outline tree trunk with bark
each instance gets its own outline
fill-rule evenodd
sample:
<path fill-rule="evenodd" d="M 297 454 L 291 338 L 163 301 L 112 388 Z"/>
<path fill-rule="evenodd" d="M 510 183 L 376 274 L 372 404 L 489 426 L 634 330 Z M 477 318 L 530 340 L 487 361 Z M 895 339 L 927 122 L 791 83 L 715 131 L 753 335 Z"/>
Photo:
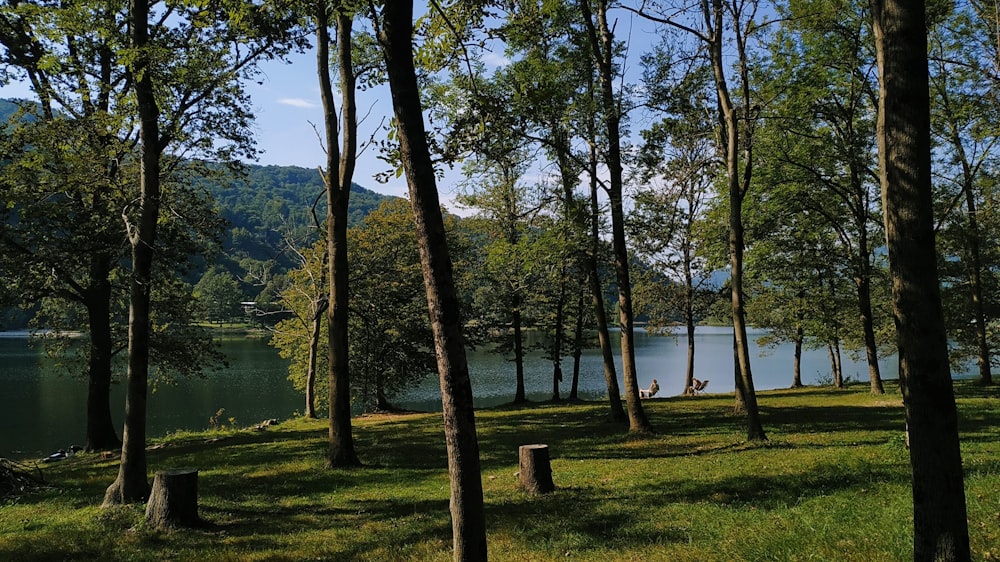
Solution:
<path fill-rule="evenodd" d="M 747 433 L 749 441 L 765 441 L 766 437 L 761 423 L 755 390 L 752 376 L 743 289 L 744 229 L 742 218 L 742 203 L 751 178 L 752 158 L 749 152 L 750 142 L 744 141 L 747 151 L 741 167 L 739 154 L 740 148 L 740 120 L 728 88 L 727 67 L 723 54 L 724 7 L 721 0 L 712 0 L 712 14 L 705 13 L 706 22 L 711 22 L 710 39 L 708 45 L 723 128 L 723 151 L 730 202 L 729 223 L 729 244 L 732 312 L 738 372 L 736 379 L 737 398 L 742 397 L 742 404 L 747 416 Z M 744 111 L 750 111 L 750 106 L 747 63 L 743 40 L 737 37 L 737 42 L 740 52 L 740 68 L 743 91 Z M 743 24 L 734 16 L 733 26 L 738 28 Z M 703 8 L 708 11 L 708 4 Z"/>
<path fill-rule="evenodd" d="M 524 364 L 523 333 L 521 314 L 521 296 L 519 288 L 512 296 L 512 314 L 513 346 L 516 380 L 516 387 L 514 401 L 515 404 L 521 404 L 527 402 L 526 395 Z"/>
<path fill-rule="evenodd" d="M 411 1 L 386 2 L 380 15 L 373 10 L 372 16 L 385 61 L 397 124 L 396 128 L 401 160 L 407 180 L 418 240 L 441 386 L 442 404 L 451 488 L 451 507 L 454 560 L 487 560 L 486 527 L 478 441 L 476 431 L 472 391 L 461 321 L 461 315 L 436 184 L 435 172 L 427 143 L 419 90 L 413 59 L 413 6 Z"/>
<path fill-rule="evenodd" d="M 159 115 L 150 68 L 148 48 L 149 4 L 142 0 L 131 0 L 129 9 L 132 31 L 132 46 L 137 50 L 134 65 L 130 70 L 134 84 L 140 127 L 140 188 L 138 224 L 132 224 L 126 212 L 125 218 L 132 250 L 132 274 L 130 280 L 128 365 L 124 432 L 118 476 L 105 492 L 104 506 L 143 501 L 148 497 L 150 486 L 147 478 L 146 427 L 151 320 L 150 311 L 153 260 L 160 206 L 160 160 Z"/>
<path fill-rule="evenodd" d="M 868 260 L 868 254 L 859 249 L 861 255 L 857 256 L 859 273 L 856 280 L 856 284 L 861 322 L 863 331 L 867 362 L 869 370 L 870 386 L 871 393 L 879 395 L 884 394 L 884 387 L 882 382 L 878 360 L 877 342 L 875 337 L 874 324 L 871 301 L 871 266 Z M 867 236 L 865 230 L 860 230 L 858 247 L 867 248 Z"/>
<path fill-rule="evenodd" d="M 111 405 L 110 401 L 113 345 L 110 317 L 111 284 L 108 280 L 110 275 L 110 260 L 104 257 L 92 258 L 90 270 L 90 286 L 84 297 L 90 334 L 88 375 L 87 420 L 84 450 L 88 452 L 111 450 L 121 447 L 111 414 Z"/>
<path fill-rule="evenodd" d="M 354 445 L 351 416 L 348 328 L 349 300 L 348 284 L 349 272 L 347 240 L 348 205 L 357 149 L 356 124 L 355 79 L 351 57 L 351 38 L 353 15 L 346 12 L 344 7 L 335 8 L 337 54 L 342 102 L 342 140 L 338 138 L 338 119 L 330 71 L 329 3 L 319 1 L 316 5 L 317 67 L 323 107 L 327 161 L 323 178 L 327 193 L 327 212 L 328 276 L 330 280 L 328 317 L 329 419 L 329 441 L 326 467 L 347 467 L 361 465 Z"/>
<path fill-rule="evenodd" d="M 793 382 L 790 388 L 801 388 L 803 385 L 801 375 L 801 364 L 802 350 L 804 338 L 804 329 L 799 325 L 796 329 L 796 334 L 794 340 L 793 378 Z"/>
<path fill-rule="evenodd" d="M 599 344 L 601 349 L 603 370 L 608 392 L 611 419 L 616 422 L 628 422 L 628 416 L 622 404 L 615 365 L 608 320 L 598 265 L 598 257 L 600 249 L 598 187 L 597 169 L 598 163 L 596 145 L 592 142 L 589 147 L 590 215 L 590 250 L 586 258 L 586 267 L 597 328 Z"/>
<path fill-rule="evenodd" d="M 586 307 L 584 290 L 580 288 L 577 295 L 577 306 L 573 340 L 573 372 L 569 400 L 578 400 L 579 379 L 581 367 L 581 360 L 584 342 L 584 316 Z"/>
<path fill-rule="evenodd" d="M 878 122 L 879 165 L 899 359 L 899 377 L 909 433 L 913 500 L 914 560 L 970 560 L 970 551 L 962 465 L 958 434 L 958 419 L 949 365 L 947 341 L 936 266 L 931 167 L 930 112 L 925 6 L 923 1 L 897 0 L 872 0 L 872 6 L 880 86 Z"/>
<path fill-rule="evenodd" d="M 611 211 L 612 237 L 618 296 L 623 378 L 630 432 L 653 432 L 641 403 L 635 359 L 634 320 L 629 260 L 625 234 L 623 191 L 623 170 L 621 152 L 620 123 L 620 108 L 616 102 L 613 87 L 613 35 L 607 21 L 607 2 L 603 0 L 596 2 L 596 14 L 592 14 L 589 0 L 581 0 L 580 4 L 591 45 L 592 54 L 597 67 L 600 84 L 600 98 L 607 136 L 606 163 L 608 167 L 609 181 L 608 195 Z"/>
<path fill-rule="evenodd" d="M 318 367 L 319 347 L 321 336 L 322 318 L 326 311 L 326 306 L 323 306 L 314 312 L 310 324 L 310 330 L 309 353 L 307 361 L 307 370 L 305 392 L 304 417 L 308 419 L 316 419 L 315 394 L 315 385 Z"/>
<path fill-rule="evenodd" d="M 198 514 L 198 489 L 197 485 L 198 471 L 190 468 L 184 468 L 156 472 L 145 514 L 145 518 L 154 529 L 169 529 L 177 527 L 198 527 L 204 523 Z"/>
<path fill-rule="evenodd" d="M 561 363 L 562 359 L 562 351 L 564 336 L 564 321 L 566 294 L 566 284 L 565 273 L 563 270 L 560 280 L 559 296 L 558 297 L 554 322 L 554 339 L 552 351 L 553 373 L 553 390 L 552 401 L 557 401 L 561 400 L 560 393 L 560 384 L 563 379 Z"/>

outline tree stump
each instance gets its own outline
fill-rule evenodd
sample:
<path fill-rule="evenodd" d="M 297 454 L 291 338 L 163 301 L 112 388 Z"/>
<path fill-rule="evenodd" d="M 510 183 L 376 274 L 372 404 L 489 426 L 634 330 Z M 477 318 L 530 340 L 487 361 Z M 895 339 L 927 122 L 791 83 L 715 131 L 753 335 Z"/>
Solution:
<path fill-rule="evenodd" d="M 201 526 L 202 522 L 198 514 L 198 501 L 197 484 L 198 470 L 191 468 L 181 468 L 156 472 L 145 515 L 146 519 L 154 528 L 189 527 Z"/>
<path fill-rule="evenodd" d="M 555 488 L 552 478 L 548 446 L 543 444 L 519 446 L 519 479 L 520 487 L 531 494 L 544 494 L 552 492 Z"/>

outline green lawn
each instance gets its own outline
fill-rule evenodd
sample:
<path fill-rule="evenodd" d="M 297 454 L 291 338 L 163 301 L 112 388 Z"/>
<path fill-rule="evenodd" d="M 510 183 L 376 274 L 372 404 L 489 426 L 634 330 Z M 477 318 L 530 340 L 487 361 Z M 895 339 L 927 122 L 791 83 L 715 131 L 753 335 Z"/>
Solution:
<path fill-rule="evenodd" d="M 901 397 L 891 384 L 885 397 L 868 395 L 866 384 L 839 391 L 818 388 L 763 392 L 758 396 L 769 441 L 763 445 L 746 445 L 742 418 L 732 414 L 732 394 L 662 399 L 644 402 L 658 435 L 634 437 L 608 421 L 604 404 L 541 404 L 477 412 L 491 560 L 641 560 L 645 561 L 818 560 L 842 561 L 905 560 L 911 557 L 911 510 Z M 209 524 L 202 529 L 159 532 L 145 525 L 142 506 L 103 510 L 97 506 L 117 471 L 117 461 L 85 454 L 43 469 L 53 487 L 4 501 L 0 510 L 0 560 L 450 560 L 449 486 L 440 413 L 356 418 L 354 431 L 363 469 L 324 470 L 325 422 L 293 419 L 261 432 L 235 431 L 179 434 L 157 442 L 149 453 L 150 471 L 186 466 L 199 468 L 200 514 Z M 1000 390 L 962 382 L 957 384 L 973 559 L 1000 561 Z M 534 443 L 549 444 L 556 492 L 542 497 L 529 496 L 517 489 L 517 446 Z"/>

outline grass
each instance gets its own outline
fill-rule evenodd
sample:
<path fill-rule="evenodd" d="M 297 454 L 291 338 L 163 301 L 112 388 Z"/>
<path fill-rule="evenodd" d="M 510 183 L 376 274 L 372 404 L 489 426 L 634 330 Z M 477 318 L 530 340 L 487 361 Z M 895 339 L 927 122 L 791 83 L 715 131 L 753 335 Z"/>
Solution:
<path fill-rule="evenodd" d="M 884 397 L 869 395 L 865 384 L 839 391 L 817 388 L 763 392 L 758 396 L 769 441 L 759 446 L 745 443 L 742 417 L 732 415 L 732 395 L 655 399 L 644 403 L 657 435 L 632 437 L 608 420 L 604 403 L 537 404 L 477 411 L 490 557 L 494 560 L 529 561 L 561 560 L 726 561 L 807 560 L 858 561 L 911 559 L 912 529 L 908 458 L 904 442 L 901 398 L 893 386 Z M 441 414 L 372 415 L 354 420 L 356 443 L 364 468 L 324 470 L 325 422 L 295 418 L 261 432 L 242 430 L 176 434 L 156 442 L 149 452 L 150 471 L 185 466 L 199 468 L 199 512 L 209 525 L 195 530 L 155 531 L 145 524 L 142 505 L 101 510 L 100 499 L 117 472 L 117 461 L 84 454 L 44 469 L 52 486 L 0 503 L 0 560 L 252 561 L 347 560 L 450 560 L 449 486 Z M 962 381 L 957 386 L 973 559 L 1000 560 L 1000 399 L 1000 391 Z M 556 493 L 534 498 L 517 489 L 517 447 L 533 443 L 549 444 Z"/>

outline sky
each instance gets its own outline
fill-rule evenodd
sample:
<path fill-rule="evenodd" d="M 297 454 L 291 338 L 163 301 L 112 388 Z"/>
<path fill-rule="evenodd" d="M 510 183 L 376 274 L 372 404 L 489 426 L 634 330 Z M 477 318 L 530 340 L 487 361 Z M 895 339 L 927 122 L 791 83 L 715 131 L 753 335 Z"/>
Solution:
<path fill-rule="evenodd" d="M 258 146 L 263 150 L 258 163 L 262 165 L 297 166 L 314 169 L 326 163 L 326 155 L 317 131 L 322 134 L 322 111 L 314 52 L 294 55 L 290 63 L 268 62 L 262 65 L 261 85 L 252 84 L 248 87 L 257 119 Z M 390 96 L 387 88 L 382 87 L 358 93 L 359 143 L 367 143 L 374 135 L 377 140 L 385 137 L 384 126 L 388 125 L 392 110 Z M 379 159 L 375 147 L 361 147 L 354 182 L 371 190 L 390 195 L 406 196 L 407 189 L 402 177 L 383 185 L 376 181 L 375 176 L 390 170 L 390 165 Z M 448 186 L 438 186 L 443 193 Z"/>
<path fill-rule="evenodd" d="M 289 62 L 268 61 L 261 64 L 260 84 L 251 83 L 246 86 L 252 101 L 252 109 L 256 116 L 256 128 L 258 147 L 262 152 L 257 163 L 263 165 L 298 166 L 313 169 L 325 163 L 326 157 L 317 132 L 322 126 L 322 114 L 314 51 L 291 55 Z M 392 112 L 390 96 L 386 85 L 358 93 L 359 141 L 362 145 L 354 178 L 355 183 L 374 191 L 388 195 L 407 197 L 407 188 L 404 180 L 389 172 L 390 182 L 382 184 L 377 181 L 375 176 L 391 171 L 390 165 L 379 159 L 376 147 L 363 147 L 370 139 L 383 140 Z M 443 203 L 454 212 L 465 214 L 453 204 L 462 176 L 458 170 L 446 170 L 438 182 L 438 190 Z M 33 97 L 26 84 L 13 83 L 0 87 L 0 97 Z M 626 14 L 624 23 L 632 40 L 649 46 L 650 38 L 646 33 L 633 28 L 634 21 Z M 504 64 L 503 53 L 493 53 L 484 59 L 494 67 Z M 641 50 L 633 48 L 629 65 L 635 71 Z"/>

